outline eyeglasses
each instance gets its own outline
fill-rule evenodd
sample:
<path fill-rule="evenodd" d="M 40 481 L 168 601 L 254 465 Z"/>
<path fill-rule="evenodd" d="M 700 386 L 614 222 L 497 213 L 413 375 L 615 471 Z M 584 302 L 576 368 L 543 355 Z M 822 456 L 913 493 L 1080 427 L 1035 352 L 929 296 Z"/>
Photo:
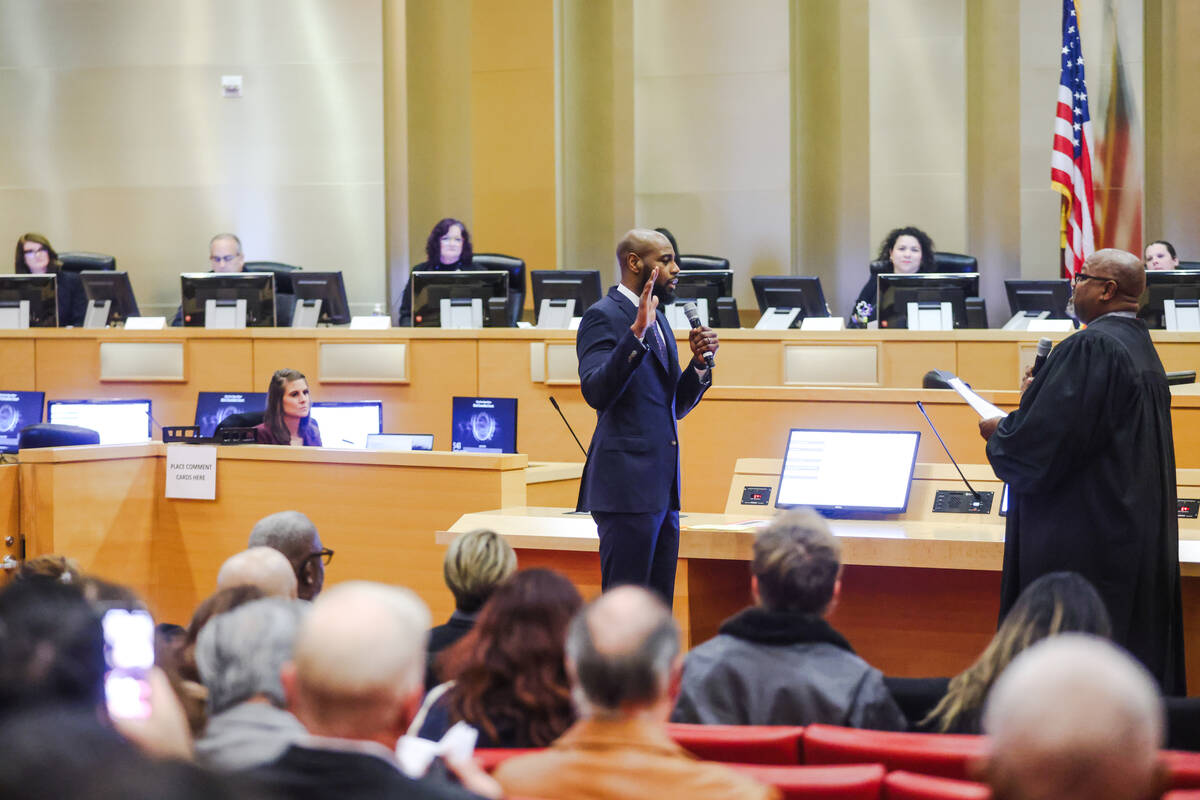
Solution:
<path fill-rule="evenodd" d="M 37 255 L 48 252 L 46 247 L 42 246 L 37 247 L 23 250 L 24 256 Z"/>
<path fill-rule="evenodd" d="M 210 262 L 213 264 L 228 264 L 240 257 L 239 253 L 234 255 L 216 256 L 210 256 Z"/>
<path fill-rule="evenodd" d="M 305 557 L 300 566 L 301 570 L 310 561 L 315 558 L 319 558 L 326 567 L 330 563 L 334 554 L 334 550 L 327 548 L 322 548 L 320 551 L 314 552 Z"/>
<path fill-rule="evenodd" d="M 1116 282 L 1114 278 L 1103 276 L 1078 272 L 1073 277 L 1073 282 L 1076 283 L 1082 282 L 1088 280 L 1098 280 L 1103 282 L 1112 281 Z"/>

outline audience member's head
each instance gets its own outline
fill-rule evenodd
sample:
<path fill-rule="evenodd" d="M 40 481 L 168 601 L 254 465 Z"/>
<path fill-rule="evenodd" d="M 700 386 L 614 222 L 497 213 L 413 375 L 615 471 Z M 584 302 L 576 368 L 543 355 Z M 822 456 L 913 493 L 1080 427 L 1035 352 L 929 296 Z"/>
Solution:
<path fill-rule="evenodd" d="M 27 233 L 19 237 L 16 245 L 15 258 L 15 273 L 20 274 L 41 274 L 58 272 L 61 265 L 56 252 L 46 237 L 37 233 Z"/>
<path fill-rule="evenodd" d="M 221 589 L 239 585 L 250 585 L 259 587 L 266 595 L 290 598 L 297 598 L 297 579 L 291 563 L 281 552 L 271 547 L 257 546 L 235 554 L 225 561 L 218 572 L 217 587 Z"/>
<path fill-rule="evenodd" d="M 840 587 L 840 544 L 823 518 L 813 511 L 802 508 L 775 518 L 755 539 L 751 565 L 753 590 L 759 604 L 770 611 L 810 614 L 823 614 L 830 610 Z"/>
<path fill-rule="evenodd" d="M 195 661 L 202 681 L 208 690 L 209 714 L 218 714 L 236 705 L 251 700 L 269 702 L 280 708 L 285 707 L 286 701 L 280 681 L 280 672 L 283 665 L 291 659 L 294 639 L 308 605 L 291 599 L 269 597 L 248 603 L 228 612 L 213 617 L 201 630 L 195 648 Z"/>
<path fill-rule="evenodd" d="M 249 537 L 248 547 L 270 547 L 282 553 L 289 561 L 297 578 L 297 594 L 300 599 L 312 600 L 321 592 L 325 574 L 324 565 L 323 546 L 316 527 L 308 517 L 301 512 L 289 510 L 275 513 L 263 518 L 256 523 Z"/>
<path fill-rule="evenodd" d="M 1156 685 L 1145 669 L 1126 653 L 1103 639 L 1079 634 L 1067 634 L 1038 643 L 1016 658 L 996 683 L 988 697 L 983 723 L 989 747 L 983 771 L 996 800 L 1134 800 L 1158 796 L 1163 788 L 1159 752 L 1164 736 L 1164 713 Z"/>
<path fill-rule="evenodd" d="M 244 257 L 240 240 L 237 236 L 231 233 L 219 233 L 210 240 L 210 264 L 212 271 L 220 273 L 227 273 L 242 272 L 244 265 Z"/>
<path fill-rule="evenodd" d="M 895 273 L 935 272 L 934 245 L 928 234 L 913 225 L 891 230 L 881 244 L 877 259 L 890 262 Z"/>
<path fill-rule="evenodd" d="M 1004 619 L 990 643 L 975 663 L 951 680 L 947 693 L 924 722 L 943 732 L 977 732 L 986 696 L 998 677 L 1019 654 L 1043 639 L 1071 632 L 1106 637 L 1111 636 L 1111 623 L 1102 599 L 1091 584 L 1079 574 L 1071 572 L 1055 572 L 1040 577 L 1026 587 Z"/>
<path fill-rule="evenodd" d="M 109 609 L 142 610 L 148 610 L 145 603 L 133 590 L 128 587 L 105 580 L 92 575 L 85 575 L 80 577 L 78 584 L 84 598 L 92 607 L 98 615 Z"/>
<path fill-rule="evenodd" d="M 476 613 L 490 596 L 497 586 L 508 578 L 517 570 L 517 560 L 514 551 L 505 539 L 493 531 L 484 529 L 477 529 L 462 534 L 454 539 L 449 546 L 444 561 L 444 580 L 454 596 L 457 609 L 466 614 Z"/>
<path fill-rule="evenodd" d="M 359 581 L 342 583 L 325 593 L 314 603 L 297 634 L 292 662 L 284 666 L 281 677 L 290 710 L 313 735 L 370 741 L 392 748 L 407 729 L 422 699 L 426 643 L 431 620 L 427 606 L 412 592 L 403 588 Z"/>
<path fill-rule="evenodd" d="M 99 616 L 86 601 L 77 587 L 47 580 L 16 581 L 0 591 L 0 716 L 24 709 L 55 705 L 94 710 L 103 708 L 103 680 L 105 671 L 104 640 Z"/>
<path fill-rule="evenodd" d="M 470 266 L 473 256 L 472 242 L 468 229 L 462 221 L 452 218 L 444 218 L 435 225 L 427 239 L 426 248 L 426 260 L 431 265 L 455 265 Z"/>
<path fill-rule="evenodd" d="M 609 591 L 580 611 L 570 625 L 566 646 L 567 667 L 580 715 L 593 718 L 618 718 L 647 714 L 654 719 L 665 721 L 671 712 L 682 666 L 679 629 L 665 604 L 653 593 L 640 587 L 622 586 Z"/>
<path fill-rule="evenodd" d="M 23 561 L 14 576 L 16 580 L 39 579 L 55 580 L 68 584 L 78 584 L 82 576 L 82 572 L 74 560 L 60 555 L 48 554 L 27 559 Z"/>
<path fill-rule="evenodd" d="M 218 590 L 201 602 L 196 609 L 187 628 L 187 634 L 180 652 L 180 674 L 184 679 L 200 683 L 200 677 L 196 667 L 194 650 L 200 633 L 210 620 L 216 616 L 230 611 L 243 605 L 267 597 L 259 587 L 248 585 L 240 585 Z"/>
<path fill-rule="evenodd" d="M 519 572 L 497 587 L 483 608 L 474 627 L 444 654 L 440 662 L 443 676 L 456 681 L 450 692 L 451 718 L 466 721 L 480 730 L 492 741 L 531 747 L 547 746 L 575 720 L 563 656 L 567 627 L 583 602 L 578 592 L 568 579 L 550 569 L 533 569 Z"/>
<path fill-rule="evenodd" d="M 1174 247 L 1170 242 L 1163 240 L 1157 240 L 1145 246 L 1144 257 L 1145 267 L 1149 270 L 1174 270 L 1179 268 L 1179 261 Z"/>

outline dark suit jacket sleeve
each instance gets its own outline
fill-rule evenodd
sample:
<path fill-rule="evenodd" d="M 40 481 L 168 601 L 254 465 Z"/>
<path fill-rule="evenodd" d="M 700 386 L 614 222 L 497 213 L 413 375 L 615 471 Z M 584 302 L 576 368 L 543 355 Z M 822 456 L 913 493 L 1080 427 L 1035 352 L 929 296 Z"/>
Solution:
<path fill-rule="evenodd" d="M 594 306 L 586 311 L 581 321 L 577 337 L 577 351 L 582 394 L 589 405 L 600 411 L 609 407 L 622 393 L 647 352 L 646 346 L 635 337 L 631 329 L 616 323 Z"/>
<path fill-rule="evenodd" d="M 675 409 L 676 419 L 683 419 L 699 402 L 705 391 L 711 386 L 712 378 L 712 369 L 707 371 L 703 380 L 699 377 L 696 370 L 690 362 L 684 365 L 677 385 L 675 401 Z"/>

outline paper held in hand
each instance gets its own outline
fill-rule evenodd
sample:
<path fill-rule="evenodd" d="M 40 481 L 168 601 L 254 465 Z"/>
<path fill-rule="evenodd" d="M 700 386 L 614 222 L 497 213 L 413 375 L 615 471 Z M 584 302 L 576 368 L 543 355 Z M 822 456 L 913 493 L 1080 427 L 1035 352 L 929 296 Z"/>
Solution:
<path fill-rule="evenodd" d="M 1006 412 L 981 397 L 970 388 L 957 376 L 945 370 L 936 370 L 937 375 L 959 394 L 967 404 L 978 413 L 981 419 L 988 419 L 1008 416 Z"/>

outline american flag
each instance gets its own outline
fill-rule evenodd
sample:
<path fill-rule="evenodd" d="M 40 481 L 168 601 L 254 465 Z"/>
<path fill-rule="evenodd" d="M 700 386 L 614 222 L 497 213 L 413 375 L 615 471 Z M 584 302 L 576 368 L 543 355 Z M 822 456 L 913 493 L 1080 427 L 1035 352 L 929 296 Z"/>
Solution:
<path fill-rule="evenodd" d="M 1076 0 L 1063 0 L 1062 23 L 1062 64 L 1059 83 L 1051 169 L 1051 185 L 1062 194 L 1062 222 L 1065 270 L 1071 277 L 1081 268 L 1085 258 L 1095 250 L 1094 200 L 1091 158 L 1093 137 L 1078 22 Z"/>

